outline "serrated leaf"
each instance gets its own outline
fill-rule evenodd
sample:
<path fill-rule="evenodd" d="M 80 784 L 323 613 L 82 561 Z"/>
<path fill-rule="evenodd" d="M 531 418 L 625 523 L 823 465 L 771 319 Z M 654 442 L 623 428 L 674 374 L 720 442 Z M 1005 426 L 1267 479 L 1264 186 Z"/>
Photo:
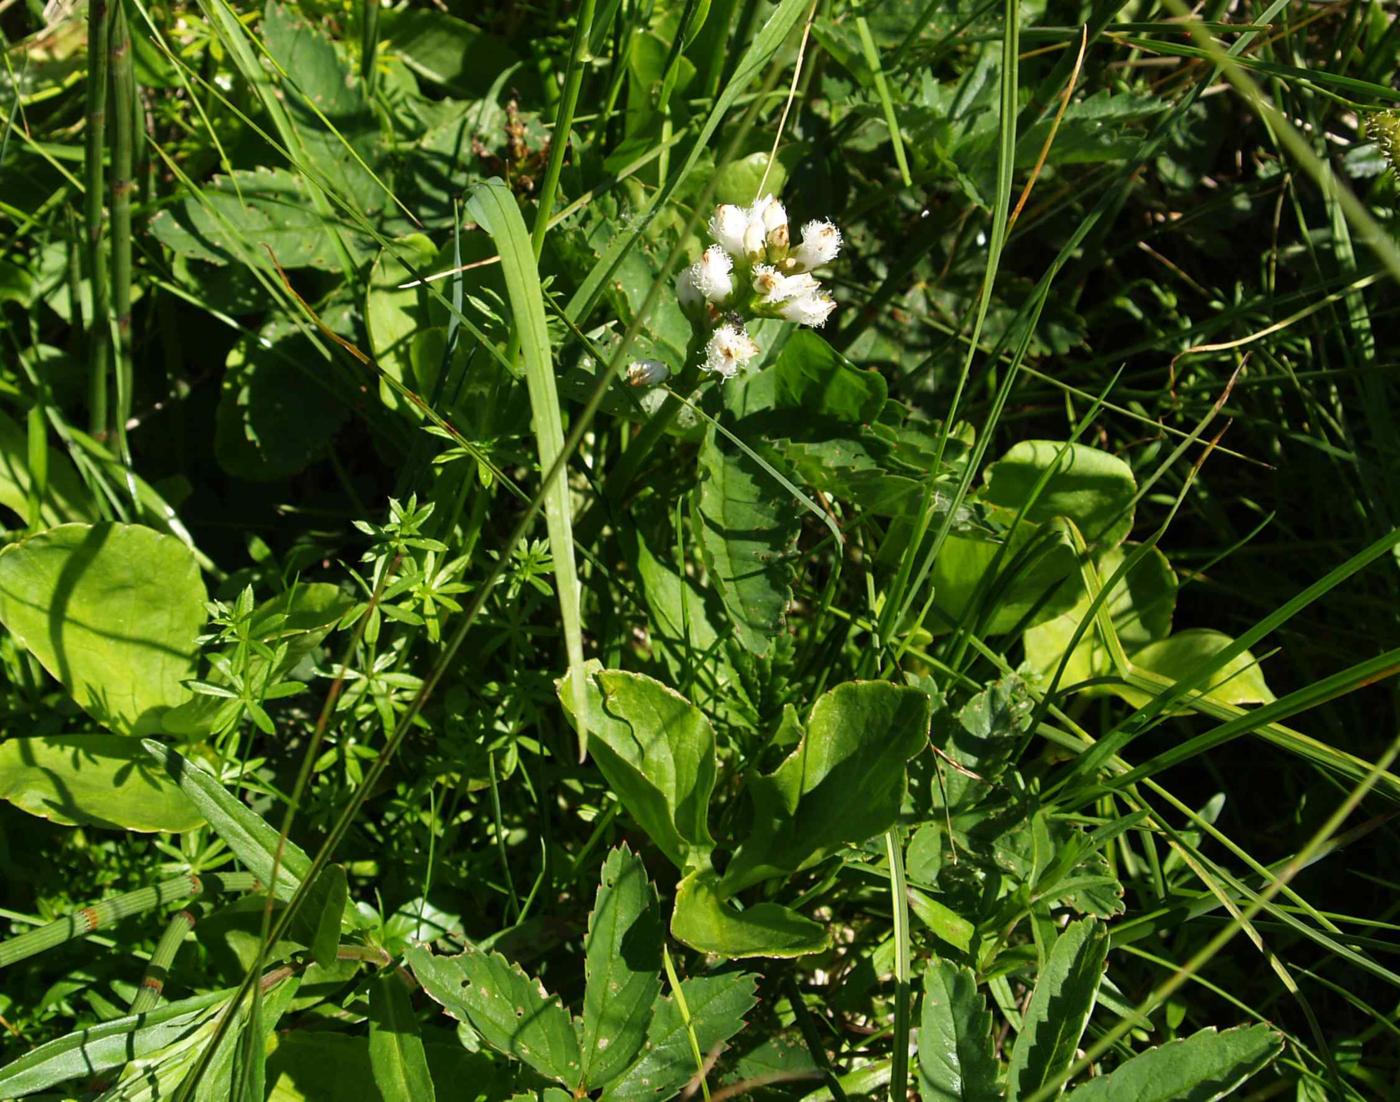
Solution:
<path fill-rule="evenodd" d="M 602 670 L 595 660 L 571 675 L 583 678 L 593 758 L 626 810 L 678 868 L 706 862 L 715 845 L 708 828 L 708 808 L 716 777 L 715 736 L 707 718 L 684 697 L 647 676 L 618 670 Z M 572 719 L 573 695 L 562 680 L 557 687 L 559 698 Z"/>
<path fill-rule="evenodd" d="M 1068 925 L 1055 941 L 1040 972 L 1010 1057 L 1007 1102 L 1029 1097 L 1069 1067 L 1094 1007 L 1108 949 L 1108 934 L 1102 923 L 1090 918 Z"/>
<path fill-rule="evenodd" d="M 181 541 L 137 524 L 65 524 L 12 544 L 0 551 L 0 620 L 94 718 L 121 734 L 158 732 L 163 713 L 191 698 L 183 681 L 196 675 L 197 635 L 205 620 L 205 590 L 193 552 Z"/>
<path fill-rule="evenodd" d="M 670 929 L 673 936 L 690 947 L 730 959 L 754 957 L 790 958 L 821 952 L 829 946 L 830 938 L 826 927 L 803 916 L 791 909 L 773 902 L 760 902 L 741 910 L 721 896 L 714 872 L 700 868 L 686 877 L 678 885 Z"/>
<path fill-rule="evenodd" d="M 1217 1032 L 1214 1028 L 1204 1029 L 1186 1038 L 1174 1040 L 1136 1055 L 1106 1075 L 1097 1076 L 1070 1093 L 1067 1102 L 1119 1102 L 1122 1098 L 1139 1102 L 1212 1102 L 1228 1095 L 1272 1061 L 1282 1049 L 1282 1039 L 1276 1031 L 1263 1024 Z"/>
<path fill-rule="evenodd" d="M 622 1073 L 644 1044 L 654 1002 L 659 994 L 663 931 L 657 894 L 640 859 L 623 846 L 613 850 L 605 861 L 585 941 L 585 989 L 580 1036 L 584 1065 L 584 1083 L 591 1090 L 604 1085 Z"/>
<path fill-rule="evenodd" d="M 767 654 L 772 638 L 782 630 L 795 572 L 794 552 L 800 527 L 800 513 L 788 492 L 749 455 L 722 441 L 712 429 L 706 436 L 699 453 L 700 481 L 696 491 L 695 506 L 700 546 L 714 586 L 727 610 L 736 635 L 745 648 L 759 656 Z"/>
<path fill-rule="evenodd" d="M 497 1050 L 526 1063 L 547 1078 L 573 1086 L 582 1079 L 580 1050 L 572 1019 L 557 999 L 499 954 L 470 949 L 455 957 L 437 957 L 425 949 L 414 947 L 406 955 L 407 962 L 427 993 L 460 1020 L 468 1020 L 485 1042 Z"/>
<path fill-rule="evenodd" d="M 824 694 L 814 706 L 802 741 L 773 773 L 751 777 L 747 786 L 753 806 L 752 826 L 721 881 L 721 891 L 727 896 L 770 877 L 785 876 L 818 861 L 842 845 L 861 842 L 888 828 L 896 819 L 904 792 L 905 763 L 928 743 L 932 701 L 922 690 L 880 682 L 848 682 Z"/>
<path fill-rule="evenodd" d="M 998 1065 L 993 1052 L 992 1017 L 978 992 L 974 974 L 967 968 L 942 959 L 932 962 L 925 973 L 921 1021 L 918 1038 L 919 1084 L 922 1102 L 998 1102 L 1002 1095 L 997 1080 Z"/>
<path fill-rule="evenodd" d="M 65 825 L 79 824 L 147 832 L 156 831 L 186 832 L 205 822 L 201 814 L 138 742 L 126 736 L 92 734 L 12 738 L 0 743 L 0 797 L 31 814 Z"/>
<path fill-rule="evenodd" d="M 697 1073 L 689 1031 L 675 996 L 658 1000 L 642 1057 L 602 1094 L 600 1102 L 660 1102 L 673 1096 Z M 755 981 L 751 975 L 731 973 L 723 975 L 695 977 L 682 981 L 680 987 L 701 1054 L 709 1055 L 740 1031 L 744 1024 L 743 1017 L 755 1004 Z"/>
<path fill-rule="evenodd" d="M 369 996 L 369 1052 L 373 1078 L 385 1102 L 433 1102 L 436 1096 L 417 1022 L 413 1012 L 405 982 L 396 969 L 383 969 L 371 981 Z"/>

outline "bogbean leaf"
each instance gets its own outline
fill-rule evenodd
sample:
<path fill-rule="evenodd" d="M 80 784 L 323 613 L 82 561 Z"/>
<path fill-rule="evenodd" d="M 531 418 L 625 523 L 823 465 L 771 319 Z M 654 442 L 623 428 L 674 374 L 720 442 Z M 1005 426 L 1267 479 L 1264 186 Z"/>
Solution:
<path fill-rule="evenodd" d="M 584 678 L 592 757 L 627 811 L 674 864 L 681 868 L 706 864 L 715 844 L 708 827 L 708 808 L 716 777 L 715 735 L 706 717 L 685 698 L 646 675 L 602 669 L 595 660 L 570 675 Z M 557 692 L 572 721 L 573 696 L 562 679 Z"/>
<path fill-rule="evenodd" d="M 182 541 L 135 524 L 65 524 L 7 546 L 0 554 L 0 620 L 93 717 L 122 735 L 159 731 L 161 715 L 192 696 L 183 681 L 194 676 L 198 632 L 205 619 L 205 590 L 194 555 Z"/>
<path fill-rule="evenodd" d="M 1115 456 L 1086 445 L 1042 440 L 1020 441 L 988 468 L 983 496 L 988 503 L 1014 513 L 1030 502 L 1025 518 L 1036 523 L 1063 516 L 1073 522 L 1088 542 L 1110 548 L 1123 541 L 1133 522 L 1132 502 L 1137 484 L 1127 463 Z M 1030 501 L 1038 482 L 1047 470 L 1052 471 L 1043 489 Z"/>
<path fill-rule="evenodd" d="M 0 797 L 29 813 L 65 825 L 90 825 L 147 832 L 191 830 L 205 821 L 199 811 L 140 743 L 125 736 L 92 734 L 12 738 L 0 743 Z"/>
<path fill-rule="evenodd" d="M 1072 606 L 1083 586 L 1072 576 L 1076 568 L 1075 550 L 1061 527 L 1053 525 L 1041 526 L 1022 520 L 1004 540 L 987 534 L 950 534 L 940 551 L 933 568 L 934 612 L 924 623 L 931 632 L 944 633 L 961 622 L 988 636 L 1025 628 L 1057 616 Z"/>
<path fill-rule="evenodd" d="M 1214 630 L 1198 628 L 1183 630 L 1141 649 L 1130 657 L 1133 664 L 1174 681 L 1195 675 L 1206 664 L 1213 663 L 1215 655 L 1233 643 L 1230 637 Z M 1275 699 L 1254 656 L 1246 649 L 1213 673 L 1200 691 L 1212 699 L 1229 704 L 1269 703 Z M 1120 694 L 1137 708 L 1145 705 L 1151 697 L 1135 689 L 1122 689 Z"/>
<path fill-rule="evenodd" d="M 1070 1066 L 1095 1004 L 1108 948 L 1108 935 L 1103 924 L 1094 919 L 1084 919 L 1068 925 L 1055 941 L 1038 978 L 1011 1054 L 1007 1102 L 1029 1097 Z"/>
<path fill-rule="evenodd" d="M 1135 1102 L 1204 1102 L 1225 1097 L 1273 1060 L 1283 1047 L 1279 1033 L 1263 1024 L 1220 1031 L 1208 1027 L 1186 1038 L 1173 1040 L 1132 1057 L 1111 1072 L 1090 1080 L 1069 1094 L 1067 1102 L 1117 1102 L 1121 1099 L 1131 1099 Z"/>
<path fill-rule="evenodd" d="M 690 1030 L 674 996 L 659 1000 L 647 1036 L 645 1054 L 601 1094 L 601 1102 L 651 1102 L 672 1097 L 697 1074 L 690 1033 L 692 1028 L 701 1053 L 709 1056 L 744 1027 L 744 1016 L 756 1003 L 754 977 L 741 972 L 696 977 L 681 981 L 680 989 L 690 1021 Z"/>
<path fill-rule="evenodd" d="M 368 256 L 369 240 L 352 231 L 349 226 L 330 221 L 315 209 L 307 183 L 286 169 L 260 167 L 255 170 L 237 170 L 229 176 L 219 176 L 203 184 L 199 192 L 159 212 L 149 225 L 154 236 L 174 252 L 189 258 L 219 264 L 236 263 L 273 271 L 269 250 L 284 269 L 315 268 L 332 272 L 341 266 L 329 229 L 339 234 L 353 256 Z"/>
<path fill-rule="evenodd" d="M 124 1016 L 68 1035 L 37 1047 L 0 1069 L 0 1097 L 13 1098 L 40 1091 L 74 1078 L 86 1078 L 154 1054 L 193 1033 L 213 1017 L 230 995 L 230 991 L 219 991 L 170 1003 L 144 1014 Z"/>
<path fill-rule="evenodd" d="M 992 1018 L 978 992 L 975 977 L 969 969 L 942 958 L 931 963 L 925 974 L 921 1022 L 918 1036 L 919 1084 L 922 1102 L 999 1102 L 1001 1096 L 992 1041 Z"/>
<path fill-rule="evenodd" d="M 859 369 L 818 334 L 802 328 L 789 336 L 775 360 L 759 373 L 751 374 L 725 388 L 726 406 L 737 416 L 747 419 L 750 424 L 764 424 L 773 429 L 772 436 L 822 439 L 830 434 L 812 429 L 830 429 L 834 424 L 861 425 L 874 421 L 887 401 L 888 389 L 883 377 L 873 369 Z M 801 412 L 801 418 L 771 416 L 762 419 L 761 414 Z"/>
<path fill-rule="evenodd" d="M 750 832 L 736 853 L 719 887 L 726 897 L 769 877 L 785 876 L 811 864 L 845 844 L 861 842 L 888 828 L 896 820 L 904 791 L 906 761 L 928 744 L 932 702 L 922 690 L 883 682 L 847 682 L 824 694 L 813 708 L 802 741 L 773 773 L 751 777 L 747 786 L 754 809 Z"/>
<path fill-rule="evenodd" d="M 619 1076 L 642 1048 L 655 1000 L 659 994 L 663 930 L 657 894 L 640 859 L 623 846 L 613 850 L 605 862 L 585 941 L 585 986 L 580 1041 L 584 1062 L 584 1084 L 594 1090 Z"/>
<path fill-rule="evenodd" d="M 573 1086 L 582 1081 L 581 1051 L 572 1019 L 556 997 L 548 994 L 542 986 L 500 955 L 472 949 L 452 958 L 436 957 L 424 948 L 411 948 L 406 955 L 407 962 L 430 996 L 441 1003 L 454 1016 L 464 1015 L 485 1042 L 497 1050 L 526 1063 L 547 1078 Z"/>
<path fill-rule="evenodd" d="M 759 656 L 767 654 L 773 637 L 782 630 L 795 572 L 794 552 L 800 527 L 800 511 L 789 493 L 751 457 L 709 431 L 700 449 L 699 463 L 701 477 L 694 499 L 700 547 L 712 581 L 730 618 L 736 636 L 745 648 Z"/>
<path fill-rule="evenodd" d="M 1137 651 L 1170 633 L 1177 588 L 1176 577 L 1166 557 L 1154 548 L 1110 591 L 1105 603 L 1116 634 L 1130 658 Z M 1023 637 L 1027 662 L 1041 677 L 1050 678 L 1058 669 L 1069 642 L 1092 606 L 1090 596 L 1083 591 L 1073 608 L 1059 616 L 1028 629 Z M 1114 666 L 1095 624 L 1091 624 L 1080 638 L 1060 678 L 1061 688 L 1114 674 Z M 1124 548 L 1114 548 L 1105 553 L 1095 565 L 1104 583 L 1121 567 L 1126 556 Z M 1098 694 L 1108 690 L 1102 686 L 1090 686 L 1084 691 Z"/>
<path fill-rule="evenodd" d="M 369 1053 L 374 1082 L 385 1102 L 433 1102 L 436 1096 L 422 1040 L 404 980 L 395 969 L 384 969 L 371 980 L 369 999 Z"/>
<path fill-rule="evenodd" d="M 721 896 L 715 874 L 708 869 L 699 869 L 686 876 L 678 886 L 671 923 L 672 935 L 692 948 L 732 959 L 752 957 L 792 958 L 823 951 L 830 945 L 830 935 L 825 927 L 780 904 L 769 902 L 760 902 L 741 910 Z"/>

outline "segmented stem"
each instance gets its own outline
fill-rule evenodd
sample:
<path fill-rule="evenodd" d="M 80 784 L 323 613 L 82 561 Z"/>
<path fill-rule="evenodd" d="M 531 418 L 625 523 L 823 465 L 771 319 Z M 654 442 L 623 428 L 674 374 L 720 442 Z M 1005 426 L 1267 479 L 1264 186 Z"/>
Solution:
<path fill-rule="evenodd" d="M 152 955 L 137 991 L 130 1005 L 130 1009 L 133 1014 L 143 1013 L 154 1008 L 159 1002 L 175 956 L 185 938 L 195 925 L 196 919 L 192 912 L 186 909 L 172 915 Z"/>

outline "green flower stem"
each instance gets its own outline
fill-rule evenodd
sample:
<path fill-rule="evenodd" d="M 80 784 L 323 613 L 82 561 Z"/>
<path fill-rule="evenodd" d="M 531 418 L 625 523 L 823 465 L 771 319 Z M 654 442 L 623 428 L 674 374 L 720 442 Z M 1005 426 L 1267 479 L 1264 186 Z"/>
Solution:
<path fill-rule="evenodd" d="M 150 910 L 169 902 L 191 898 L 207 892 L 232 893 L 254 891 L 258 884 L 251 873 L 203 874 L 187 873 L 162 883 L 115 896 L 79 909 L 71 914 L 46 925 L 27 931 L 0 944 L 0 969 L 70 941 L 85 937 L 104 927 L 109 927 L 124 918 Z"/>
<path fill-rule="evenodd" d="M 110 340 L 106 257 L 104 247 L 104 199 L 106 116 L 111 19 L 108 0 L 92 0 L 89 10 L 87 109 L 85 155 L 85 220 L 87 267 L 91 301 L 88 323 L 89 399 L 90 432 L 100 439 L 107 428 L 107 378 L 110 356 Z"/>
<path fill-rule="evenodd" d="M 111 351 L 116 387 L 113 426 L 121 460 L 130 468 L 130 459 L 126 443 L 126 426 L 131 414 L 132 397 L 131 328 L 132 240 L 131 196 L 135 186 L 133 178 L 133 142 L 137 105 L 131 41 L 124 0 L 113 0 L 110 27 L 110 68 L 113 121 L 112 127 L 110 201 L 111 223 L 111 298 L 116 327 L 116 341 Z"/>
<path fill-rule="evenodd" d="M 131 1014 L 140 1014 L 155 1008 L 160 999 L 175 956 L 188 933 L 193 929 L 196 919 L 192 912 L 186 909 L 172 915 L 151 957 L 139 987 L 130 1005 Z"/>

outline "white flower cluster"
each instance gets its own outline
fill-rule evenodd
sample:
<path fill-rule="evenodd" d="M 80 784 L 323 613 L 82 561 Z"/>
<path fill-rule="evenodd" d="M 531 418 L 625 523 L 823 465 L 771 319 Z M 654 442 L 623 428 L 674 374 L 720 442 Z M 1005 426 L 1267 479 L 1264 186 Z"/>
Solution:
<path fill-rule="evenodd" d="M 714 325 L 702 367 L 729 379 L 761 351 L 742 325 L 745 317 L 773 317 L 806 326 L 822 327 L 836 305 L 810 271 L 833 261 L 841 247 L 841 233 L 831 221 L 813 220 L 803 226 L 800 244 L 791 247 L 786 209 L 773 195 L 765 196 L 746 208 L 729 204 L 719 205 L 708 225 L 714 242 L 695 263 L 680 273 L 675 284 L 679 303 L 693 319 Z"/>

